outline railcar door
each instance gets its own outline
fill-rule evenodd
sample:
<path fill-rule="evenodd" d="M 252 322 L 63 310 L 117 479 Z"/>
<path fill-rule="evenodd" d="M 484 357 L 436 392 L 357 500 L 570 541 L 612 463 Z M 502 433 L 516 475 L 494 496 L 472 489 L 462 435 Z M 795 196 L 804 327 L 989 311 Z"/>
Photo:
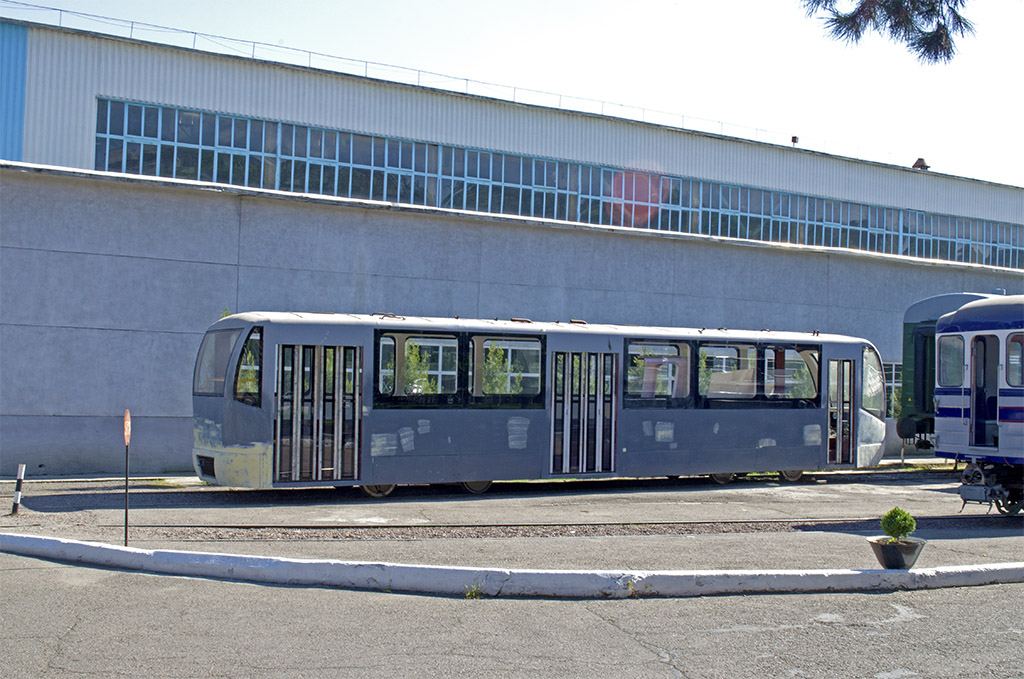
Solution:
<path fill-rule="evenodd" d="M 854 402 L 854 372 L 855 362 L 851 360 L 829 360 L 828 408 L 829 412 L 828 464 L 853 464 Z"/>
<path fill-rule="evenodd" d="M 275 461 L 274 480 L 280 482 L 354 480 L 359 478 L 358 464 L 361 434 L 361 347 L 344 346 L 281 345 L 278 352 L 277 399 L 277 413 L 275 425 Z"/>
<path fill-rule="evenodd" d="M 972 381 L 971 404 L 971 446 L 996 446 L 998 442 L 998 383 L 999 339 L 993 335 L 981 335 L 973 338 L 971 346 L 971 377 Z"/>
<path fill-rule="evenodd" d="M 551 474 L 599 473 L 615 471 L 617 354 L 581 352 L 553 352 L 552 414 Z"/>

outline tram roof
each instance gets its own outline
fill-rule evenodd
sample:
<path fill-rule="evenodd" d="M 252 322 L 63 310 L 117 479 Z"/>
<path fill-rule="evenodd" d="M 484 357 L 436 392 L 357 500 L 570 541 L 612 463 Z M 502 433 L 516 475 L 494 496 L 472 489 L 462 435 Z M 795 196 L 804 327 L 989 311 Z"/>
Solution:
<path fill-rule="evenodd" d="M 752 330 L 720 328 L 695 328 L 587 323 L 582 321 L 554 322 L 533 321 L 528 319 L 483 319 L 404 316 L 393 314 L 357 314 L 310 312 L 273 312 L 253 311 L 228 316 L 217 323 L 228 325 L 238 321 L 248 324 L 297 325 L 333 325 L 369 326 L 384 329 L 415 329 L 439 332 L 448 331 L 499 332 L 505 334 L 589 334 L 652 338 L 690 337 L 729 340 L 747 339 L 760 342 L 779 341 L 797 343 L 820 342 L 867 342 L 860 338 L 809 331 L 805 332 L 775 331 L 770 329 Z"/>
<path fill-rule="evenodd" d="M 960 332 L 969 332 L 987 330 L 1024 329 L 1024 295 L 1013 295 L 988 298 L 967 303 L 955 311 L 942 316 L 937 322 L 936 333 Z"/>
<path fill-rule="evenodd" d="M 946 293 L 927 298 L 914 303 L 907 308 L 904 315 L 904 323 L 936 322 L 942 316 L 952 312 L 969 302 L 992 297 L 997 295 L 982 293 L 958 292 L 960 293 Z"/>

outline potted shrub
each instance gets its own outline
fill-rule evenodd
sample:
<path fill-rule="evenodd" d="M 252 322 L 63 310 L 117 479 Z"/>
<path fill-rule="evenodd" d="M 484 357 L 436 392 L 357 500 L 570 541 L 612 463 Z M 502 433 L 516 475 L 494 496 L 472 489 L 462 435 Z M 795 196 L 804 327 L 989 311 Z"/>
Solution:
<path fill-rule="evenodd" d="M 876 557 L 881 565 L 887 569 L 909 569 L 914 565 L 925 543 L 922 539 L 908 537 L 916 528 L 916 521 L 909 513 L 896 506 L 881 517 L 881 528 L 886 535 L 868 538 Z"/>

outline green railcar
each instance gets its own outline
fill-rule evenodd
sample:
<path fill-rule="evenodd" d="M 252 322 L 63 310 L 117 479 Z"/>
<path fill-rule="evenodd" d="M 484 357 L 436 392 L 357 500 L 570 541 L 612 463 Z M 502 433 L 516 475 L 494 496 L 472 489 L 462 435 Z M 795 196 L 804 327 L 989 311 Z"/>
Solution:
<path fill-rule="evenodd" d="M 962 292 L 938 295 L 924 299 L 913 304 L 904 312 L 903 335 L 902 391 L 900 417 L 897 422 L 897 432 L 900 437 L 907 439 L 934 433 L 935 337 L 936 323 L 941 316 L 956 310 L 968 302 L 996 296 L 992 294 Z"/>

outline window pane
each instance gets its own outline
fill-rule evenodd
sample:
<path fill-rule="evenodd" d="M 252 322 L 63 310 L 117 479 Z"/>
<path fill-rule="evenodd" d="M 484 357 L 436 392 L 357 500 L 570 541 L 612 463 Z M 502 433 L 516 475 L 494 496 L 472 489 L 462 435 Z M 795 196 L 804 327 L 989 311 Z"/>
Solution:
<path fill-rule="evenodd" d="M 504 395 L 509 394 L 520 394 L 535 395 L 540 393 L 540 376 L 541 352 L 539 340 L 510 339 L 486 339 L 483 344 L 482 361 L 482 390 L 484 394 Z"/>
<path fill-rule="evenodd" d="M 1008 337 L 1006 367 L 1006 381 L 1011 386 L 1017 387 L 1024 386 L 1024 335 L 1019 334 Z"/>
<path fill-rule="evenodd" d="M 630 343 L 628 350 L 630 358 L 627 374 L 627 394 L 643 398 L 664 397 L 682 398 L 689 395 L 689 344 L 646 344 Z"/>
<path fill-rule="evenodd" d="M 218 145 L 225 146 L 231 146 L 232 124 L 232 119 L 227 117 L 219 117 L 218 141 Z"/>
<path fill-rule="evenodd" d="M 885 405 L 885 385 L 881 362 L 875 350 L 870 347 L 864 347 L 862 353 L 863 362 L 862 369 L 862 405 L 864 409 L 880 418 L 884 417 Z"/>
<path fill-rule="evenodd" d="M 769 397 L 792 399 L 815 399 L 818 394 L 818 376 L 819 354 L 818 349 L 810 348 L 804 349 L 767 347 L 765 351 L 765 392 Z"/>
<path fill-rule="evenodd" d="M 186 179 L 198 179 L 198 149 L 185 147 L 179 147 L 177 154 L 176 177 Z"/>
<path fill-rule="evenodd" d="M 127 142 L 125 149 L 125 172 L 135 174 L 140 173 L 141 155 L 141 145 L 136 142 Z"/>
<path fill-rule="evenodd" d="M 94 169 L 102 171 L 106 170 L 106 138 L 97 138 L 96 140 Z"/>
<path fill-rule="evenodd" d="M 142 136 L 142 122 L 143 110 L 141 106 L 135 105 L 129 105 L 127 108 L 127 134 L 134 136 Z"/>
<path fill-rule="evenodd" d="M 262 329 L 257 327 L 252 330 L 247 340 L 239 359 L 236 375 L 234 399 L 250 405 L 259 407 L 261 403 L 261 397 L 260 379 L 262 363 Z"/>
<path fill-rule="evenodd" d="M 110 102 L 109 127 L 109 133 L 112 135 L 123 135 L 124 131 L 124 104 L 121 102 Z"/>
<path fill-rule="evenodd" d="M 174 177 L 175 159 L 174 146 L 169 144 L 160 145 L 160 166 L 159 175 L 165 177 Z"/>
<path fill-rule="evenodd" d="M 142 168 L 142 174 L 146 175 L 155 176 L 157 173 L 157 163 L 158 147 L 154 144 L 145 144 L 143 149 Z"/>
<path fill-rule="evenodd" d="M 378 354 L 378 391 L 382 394 L 391 395 L 394 391 L 395 363 L 395 344 L 394 339 L 387 337 L 380 338 Z"/>
<path fill-rule="evenodd" d="M 959 336 L 945 336 L 938 339 L 938 384 L 941 386 L 960 387 L 963 383 L 964 348 L 964 339 Z"/>
<path fill-rule="evenodd" d="M 264 126 L 264 140 L 263 144 L 265 152 L 269 154 L 276 153 L 277 148 L 278 130 L 278 123 L 267 122 Z"/>
<path fill-rule="evenodd" d="M 411 337 L 406 339 L 404 357 L 404 395 L 454 393 L 456 384 L 457 356 L 457 343 L 455 338 L 437 337 Z"/>
<path fill-rule="evenodd" d="M 371 166 L 372 162 L 372 141 L 370 137 L 359 135 L 353 135 L 352 148 L 353 155 L 352 162 L 357 165 Z"/>
<path fill-rule="evenodd" d="M 210 332 L 205 335 L 201 345 L 194 373 L 193 391 L 197 394 L 204 395 L 222 395 L 229 358 L 234 345 L 241 331 L 236 329 Z"/>
<path fill-rule="evenodd" d="M 176 113 L 174 109 L 164 107 L 161 111 L 161 140 L 173 142 L 175 139 Z"/>
<path fill-rule="evenodd" d="M 105 100 L 100 99 L 97 103 L 97 123 L 96 132 L 99 134 L 107 134 L 107 129 L 108 111 L 109 103 Z"/>
<path fill-rule="evenodd" d="M 243 149 L 246 147 L 247 133 L 247 121 L 243 119 L 234 119 L 232 145 L 236 148 Z"/>
<path fill-rule="evenodd" d="M 201 120 L 202 127 L 201 132 L 201 145 L 210 147 L 215 146 L 216 122 L 216 116 L 212 114 L 203 114 Z M 149 121 L 147 109 L 147 125 Z"/>
<path fill-rule="evenodd" d="M 249 132 L 249 140 L 248 147 L 250 151 L 260 152 L 263 148 L 264 131 L 263 130 L 264 124 L 259 121 L 251 121 Z"/>
<path fill-rule="evenodd" d="M 700 348 L 699 373 L 699 393 L 710 398 L 730 399 L 741 398 L 753 398 L 756 394 L 756 378 L 755 374 L 756 348 L 749 345 L 705 345 Z"/>
<path fill-rule="evenodd" d="M 179 112 L 178 119 L 178 143 L 199 144 L 199 136 L 200 114 L 193 112 L 184 112 Z"/>
<path fill-rule="evenodd" d="M 122 166 L 123 142 L 119 139 L 111 139 L 109 143 L 109 148 L 107 162 L 107 171 L 114 172 L 123 172 Z"/>

